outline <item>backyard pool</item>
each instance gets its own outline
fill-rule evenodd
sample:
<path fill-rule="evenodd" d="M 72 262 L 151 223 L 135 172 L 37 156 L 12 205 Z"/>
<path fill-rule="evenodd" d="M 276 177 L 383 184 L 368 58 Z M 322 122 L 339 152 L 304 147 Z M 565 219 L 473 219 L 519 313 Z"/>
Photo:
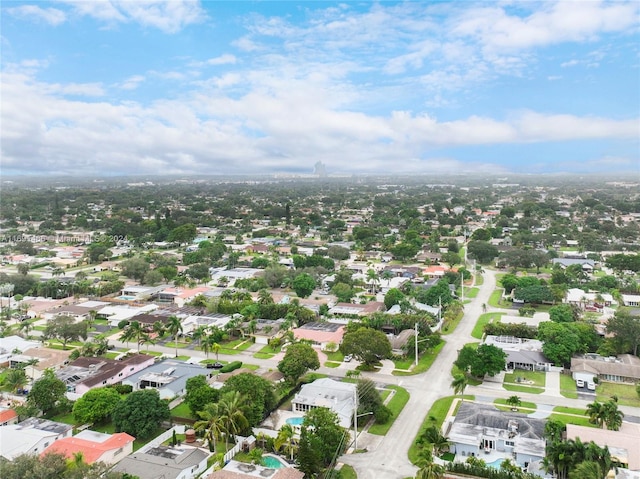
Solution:
<path fill-rule="evenodd" d="M 298 426 L 302 425 L 304 418 L 302 417 L 292 417 L 286 419 L 286 423 L 294 426 Z"/>
<path fill-rule="evenodd" d="M 271 455 L 266 455 L 262 457 L 262 465 L 269 468 L 273 469 L 277 469 L 282 468 L 287 466 L 282 460 L 275 456 Z"/>
<path fill-rule="evenodd" d="M 500 469 L 501 464 L 506 460 L 504 458 L 500 458 L 486 464 L 489 466 L 496 469 Z"/>
<path fill-rule="evenodd" d="M 116 299 L 126 300 L 128 301 L 135 300 L 136 298 L 135 296 L 123 295 L 116 297 Z"/>

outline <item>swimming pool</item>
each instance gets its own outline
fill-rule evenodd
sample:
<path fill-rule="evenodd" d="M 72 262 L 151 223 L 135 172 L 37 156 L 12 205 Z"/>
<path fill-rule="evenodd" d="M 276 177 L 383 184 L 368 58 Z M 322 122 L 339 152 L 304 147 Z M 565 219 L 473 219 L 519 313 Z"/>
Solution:
<path fill-rule="evenodd" d="M 269 468 L 273 469 L 277 469 L 282 468 L 287 466 L 282 460 L 275 456 L 271 455 L 266 455 L 262 457 L 262 465 Z"/>
<path fill-rule="evenodd" d="M 294 426 L 298 426 L 302 425 L 304 418 L 302 417 L 292 417 L 286 419 L 286 423 Z"/>
<path fill-rule="evenodd" d="M 136 298 L 135 296 L 123 295 L 116 297 L 116 299 L 126 300 L 131 301 L 131 300 L 135 300 Z"/>
<path fill-rule="evenodd" d="M 486 463 L 488 464 L 486 465 L 496 469 L 500 469 L 501 464 L 505 461 L 505 458 L 500 458 L 495 460 L 490 463 Z"/>

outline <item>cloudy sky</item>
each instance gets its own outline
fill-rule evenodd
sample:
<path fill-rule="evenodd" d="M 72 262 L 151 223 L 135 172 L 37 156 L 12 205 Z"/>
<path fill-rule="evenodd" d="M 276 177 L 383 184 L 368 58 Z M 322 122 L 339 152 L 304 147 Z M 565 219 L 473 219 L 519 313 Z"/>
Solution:
<path fill-rule="evenodd" d="M 168 0 L 5 1 L 1 4 L 1 154 L 3 175 L 46 174 L 78 175 L 312 173 L 315 162 L 322 161 L 330 174 L 484 172 L 552 173 L 640 172 L 640 1 L 570 1 L 406 2 L 208 1 Z"/>

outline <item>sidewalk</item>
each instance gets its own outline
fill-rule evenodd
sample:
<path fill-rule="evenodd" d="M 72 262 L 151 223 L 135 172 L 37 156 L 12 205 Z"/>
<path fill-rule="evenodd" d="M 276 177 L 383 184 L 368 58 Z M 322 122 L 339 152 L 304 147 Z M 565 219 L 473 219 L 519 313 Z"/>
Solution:
<path fill-rule="evenodd" d="M 556 371 L 550 371 L 546 373 L 546 377 L 545 394 L 550 396 L 559 397 L 563 397 L 560 392 L 560 373 Z"/>

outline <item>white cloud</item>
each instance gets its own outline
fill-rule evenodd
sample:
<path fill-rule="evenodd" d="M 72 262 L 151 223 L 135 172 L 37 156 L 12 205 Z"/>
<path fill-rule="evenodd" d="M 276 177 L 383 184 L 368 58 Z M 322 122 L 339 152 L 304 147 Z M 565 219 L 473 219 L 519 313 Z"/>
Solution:
<path fill-rule="evenodd" d="M 209 65 L 235 64 L 237 62 L 237 58 L 234 55 L 230 54 L 223 54 L 223 55 L 207 60 L 205 63 Z"/>
<path fill-rule="evenodd" d="M 145 81 L 145 77 L 141 75 L 135 75 L 126 79 L 121 83 L 116 86 L 123 90 L 134 90 L 139 87 L 141 83 Z"/>
<path fill-rule="evenodd" d="M 6 11 L 10 14 L 17 17 L 29 19 L 33 19 L 37 21 L 43 21 L 54 26 L 60 25 L 66 21 L 66 16 L 64 12 L 55 8 L 44 8 L 34 5 L 21 5 L 23 6 L 7 8 Z"/>
<path fill-rule="evenodd" d="M 121 0 L 113 3 L 132 20 L 139 23 L 144 26 L 149 26 L 157 28 L 166 33 L 176 33 L 189 24 L 200 23 L 206 18 L 206 14 L 200 5 L 198 1 L 190 0 L 172 0 L 168 1 L 164 0 L 138 0 L 134 1 L 128 0 Z"/>

